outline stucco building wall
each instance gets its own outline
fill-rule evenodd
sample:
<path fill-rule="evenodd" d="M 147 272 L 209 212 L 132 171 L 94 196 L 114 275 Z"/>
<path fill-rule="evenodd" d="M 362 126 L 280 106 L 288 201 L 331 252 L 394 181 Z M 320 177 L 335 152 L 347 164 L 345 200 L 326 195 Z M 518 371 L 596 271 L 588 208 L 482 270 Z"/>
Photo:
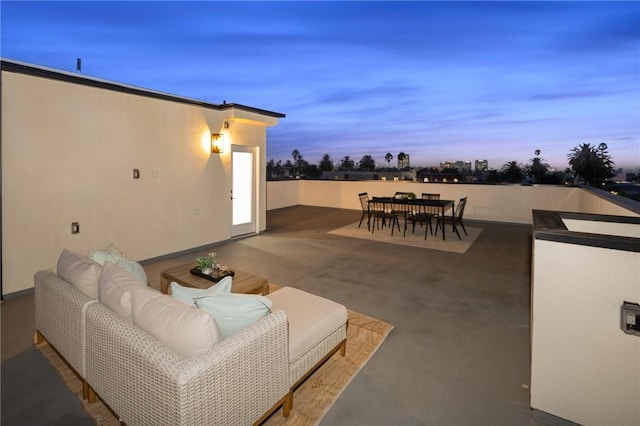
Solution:
<path fill-rule="evenodd" d="M 258 231 L 266 229 L 266 128 L 278 123 L 276 118 L 233 108 L 223 110 L 111 90 L 15 72 L 2 70 L 2 229 L 3 295 L 33 287 L 33 273 L 41 269 L 55 267 L 59 253 L 64 248 L 86 254 L 89 250 L 102 248 L 112 243 L 124 250 L 130 259 L 141 260 L 229 239 L 231 235 L 231 144 L 258 147 L 257 214 Z M 211 133 L 225 133 L 225 150 L 223 154 L 210 154 Z M 71 234 L 71 222 L 79 222 L 80 234 Z M 133 169 L 140 169 L 140 179 L 133 179 Z"/>

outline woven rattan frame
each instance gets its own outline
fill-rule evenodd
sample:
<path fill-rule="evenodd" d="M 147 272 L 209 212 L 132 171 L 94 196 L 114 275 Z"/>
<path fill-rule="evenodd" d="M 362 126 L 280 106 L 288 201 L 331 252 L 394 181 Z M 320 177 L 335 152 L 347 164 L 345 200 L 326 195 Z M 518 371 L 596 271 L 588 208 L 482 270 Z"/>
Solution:
<path fill-rule="evenodd" d="M 86 376 L 85 359 L 85 310 L 91 304 L 97 303 L 97 299 L 92 299 L 69 283 L 58 277 L 53 270 L 44 270 L 36 273 L 34 277 L 35 319 L 36 330 L 44 336 L 48 342 L 66 361 L 83 380 Z"/>
<path fill-rule="evenodd" d="M 192 360 L 183 359 L 150 335 L 123 319 L 101 304 L 93 304 L 87 310 L 87 380 L 96 393 L 129 425 L 210 425 L 214 424 L 235 425 L 250 425 L 285 397 L 289 390 L 288 351 L 288 333 L 286 315 L 283 311 L 275 311 L 242 331 L 215 345 L 212 350 Z"/>

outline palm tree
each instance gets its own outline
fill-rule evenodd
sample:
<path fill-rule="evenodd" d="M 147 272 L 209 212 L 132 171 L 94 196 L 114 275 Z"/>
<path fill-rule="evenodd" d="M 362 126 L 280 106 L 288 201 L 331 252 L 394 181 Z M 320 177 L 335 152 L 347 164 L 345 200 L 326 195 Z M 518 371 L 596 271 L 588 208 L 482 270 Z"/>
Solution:
<path fill-rule="evenodd" d="M 320 171 L 332 171 L 334 170 L 334 166 L 333 162 L 330 157 L 329 154 L 324 154 L 319 164 L 319 167 Z"/>
<path fill-rule="evenodd" d="M 390 167 L 390 161 L 393 159 L 393 155 L 391 153 L 387 153 L 385 156 L 385 160 L 388 164 L 388 167 Z"/>
<path fill-rule="evenodd" d="M 569 164 L 574 174 L 581 179 L 585 181 L 586 184 L 591 185 L 603 183 L 608 178 L 613 177 L 613 169 L 614 163 L 607 151 L 607 144 L 601 143 L 597 148 L 589 143 L 584 143 L 574 147 L 568 155 Z"/>
<path fill-rule="evenodd" d="M 509 161 L 503 165 L 502 170 L 503 177 L 507 180 L 505 181 L 512 183 L 521 182 L 524 176 L 523 167 L 516 162 L 518 161 Z"/>
<path fill-rule="evenodd" d="M 371 155 L 364 155 L 360 161 L 359 162 L 359 166 L 361 169 L 371 171 L 375 169 L 375 161 Z"/>
<path fill-rule="evenodd" d="M 541 151 L 538 148 L 535 152 L 536 157 L 535 157 L 530 160 L 530 164 L 526 168 L 526 172 L 527 176 L 534 178 L 537 183 L 541 182 L 548 172 L 550 166 L 546 163 L 544 161 L 540 156 Z"/>
<path fill-rule="evenodd" d="M 344 170 L 352 170 L 355 166 L 355 164 L 353 160 L 348 155 L 344 157 L 343 157 L 340 163 L 340 168 Z"/>
<path fill-rule="evenodd" d="M 300 175 L 303 171 L 304 169 L 303 158 L 299 151 L 295 148 L 292 152 L 293 163 L 295 172 L 296 175 Z"/>

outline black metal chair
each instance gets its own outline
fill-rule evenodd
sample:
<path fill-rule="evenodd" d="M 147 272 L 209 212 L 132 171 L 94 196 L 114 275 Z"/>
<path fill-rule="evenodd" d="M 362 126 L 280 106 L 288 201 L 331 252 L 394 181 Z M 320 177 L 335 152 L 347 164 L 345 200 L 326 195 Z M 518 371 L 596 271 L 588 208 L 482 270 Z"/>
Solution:
<path fill-rule="evenodd" d="M 468 235 L 465 227 L 463 221 L 463 216 L 467 201 L 467 197 L 462 197 L 459 201 L 454 213 L 453 217 L 445 215 L 441 218 L 436 227 L 436 234 L 437 236 L 438 224 L 442 223 L 443 228 L 445 226 L 445 222 L 447 223 L 451 223 L 454 230 L 460 240 L 461 238 L 456 225 L 460 225 L 464 231 L 465 235 Z"/>
<path fill-rule="evenodd" d="M 412 232 L 415 232 L 415 226 L 417 221 L 422 227 L 423 223 L 427 226 L 425 229 L 425 240 L 429 230 L 433 236 L 433 231 L 432 220 L 438 217 L 439 213 L 439 207 L 435 206 L 417 206 L 417 208 L 409 213 L 407 217 L 407 221 L 412 223 Z M 429 200 L 440 200 L 440 194 L 422 193 L 422 199 Z"/>
<path fill-rule="evenodd" d="M 392 204 L 385 200 L 384 201 L 379 198 L 373 197 L 371 201 L 369 201 L 369 206 L 370 218 L 373 219 L 370 228 L 371 232 L 374 233 L 375 229 L 381 230 L 387 223 L 387 219 L 390 226 L 394 224 L 394 217 L 392 211 Z"/>
<path fill-rule="evenodd" d="M 362 210 L 362 214 L 358 227 L 360 227 L 365 216 L 366 215 L 368 219 L 367 222 L 368 227 L 369 231 L 371 226 L 370 221 L 371 215 L 369 209 L 368 200 L 369 202 L 368 192 L 363 192 L 365 193 L 360 193 L 358 194 L 361 205 Z"/>

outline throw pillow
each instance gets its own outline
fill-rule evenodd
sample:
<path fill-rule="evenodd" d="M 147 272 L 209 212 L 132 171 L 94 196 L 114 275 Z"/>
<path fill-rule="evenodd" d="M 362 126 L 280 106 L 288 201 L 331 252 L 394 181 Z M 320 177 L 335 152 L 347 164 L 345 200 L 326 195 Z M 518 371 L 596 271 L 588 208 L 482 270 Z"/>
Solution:
<path fill-rule="evenodd" d="M 102 265 L 107 261 L 114 263 L 127 270 L 135 276 L 146 285 L 148 281 L 147 280 L 146 274 L 143 268 L 139 263 L 127 259 L 124 253 L 119 250 L 114 244 L 111 244 L 104 249 L 100 250 L 93 250 L 88 253 L 88 257 Z"/>
<path fill-rule="evenodd" d="M 192 359 L 207 351 L 211 350 L 214 344 L 220 340 L 220 333 L 212 317 L 205 312 L 188 306 L 156 291 L 148 288 L 140 288 L 134 290 L 132 294 L 132 315 L 133 323 L 156 338 L 169 348 L 184 358 Z"/>
<path fill-rule="evenodd" d="M 98 283 L 101 272 L 101 266 L 97 263 L 86 257 L 76 253 L 69 251 L 65 248 L 60 255 L 57 264 L 57 275 L 77 288 L 88 296 L 94 299 L 98 298 Z"/>
<path fill-rule="evenodd" d="M 99 301 L 130 322 L 132 321 L 132 292 L 134 288 L 142 288 L 147 286 L 137 279 L 132 273 L 109 261 L 106 261 L 103 266 L 102 274 L 98 283 L 98 291 Z"/>
<path fill-rule="evenodd" d="M 206 289 L 200 289 L 181 286 L 175 282 L 170 282 L 171 296 L 175 299 L 195 307 L 194 299 L 207 296 L 212 294 L 229 293 L 231 292 L 232 282 L 232 276 L 227 276 L 214 285 Z"/>
<path fill-rule="evenodd" d="M 146 274 L 143 267 L 139 263 L 130 260 L 123 257 L 116 257 L 114 256 L 109 258 L 109 260 L 123 268 L 127 270 L 135 276 L 142 282 L 143 282 L 146 286 L 148 282 Z"/>
<path fill-rule="evenodd" d="M 226 338 L 248 326 L 271 312 L 272 301 L 262 296 L 230 293 L 228 294 L 215 294 L 195 299 L 195 303 L 197 307 L 207 312 L 212 316 L 219 328 L 223 338 Z"/>
<path fill-rule="evenodd" d="M 101 250 L 93 250 L 88 253 L 88 257 L 100 264 L 103 265 L 110 255 L 117 257 L 125 257 L 124 253 L 122 253 L 113 243 Z"/>

